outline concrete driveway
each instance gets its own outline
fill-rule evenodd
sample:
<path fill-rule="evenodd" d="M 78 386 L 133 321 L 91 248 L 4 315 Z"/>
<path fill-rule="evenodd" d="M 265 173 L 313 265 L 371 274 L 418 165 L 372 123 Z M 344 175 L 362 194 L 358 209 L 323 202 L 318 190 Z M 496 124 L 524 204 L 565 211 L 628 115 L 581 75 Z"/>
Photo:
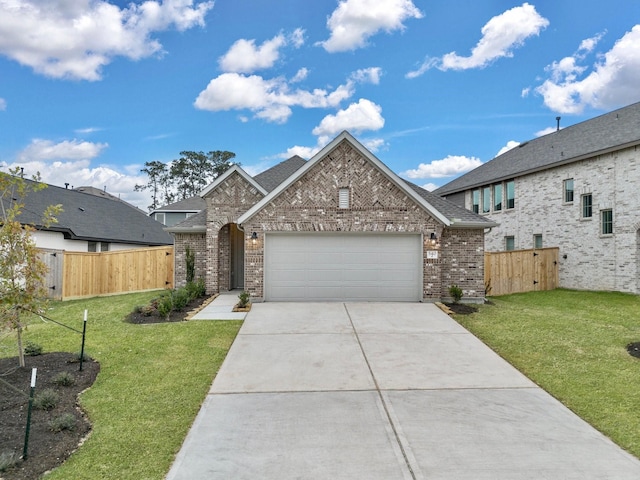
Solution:
<path fill-rule="evenodd" d="M 229 479 L 385 479 L 512 480 L 521 479 L 640 479 L 640 462 L 607 439 L 526 378 L 434 305 L 402 303 L 254 303 L 166 479 L 170 480 Z"/>

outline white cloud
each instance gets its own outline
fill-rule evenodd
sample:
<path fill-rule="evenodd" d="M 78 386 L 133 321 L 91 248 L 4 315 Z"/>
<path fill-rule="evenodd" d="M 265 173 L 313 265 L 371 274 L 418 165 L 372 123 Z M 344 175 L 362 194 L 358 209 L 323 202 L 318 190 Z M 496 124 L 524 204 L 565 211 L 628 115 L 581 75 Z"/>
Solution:
<path fill-rule="evenodd" d="M 105 143 L 94 143 L 75 139 L 70 141 L 66 140 L 61 142 L 55 143 L 53 141 L 41 139 L 34 139 L 17 157 L 18 161 L 22 162 L 45 161 L 63 159 L 68 160 L 89 160 L 98 156 L 102 150 L 109 146 Z"/>
<path fill-rule="evenodd" d="M 297 48 L 301 47 L 304 43 L 304 30 L 300 29 L 296 29 L 292 34 L 288 35 L 281 33 L 257 46 L 256 47 L 254 38 L 250 40 L 244 39 L 237 40 L 224 55 L 219 58 L 219 66 L 224 72 L 247 73 L 252 73 L 258 70 L 272 67 L 280 58 L 280 49 L 290 44 Z"/>
<path fill-rule="evenodd" d="M 74 130 L 75 133 L 83 135 L 84 134 L 90 134 L 101 131 L 104 129 L 97 127 L 86 127 L 88 128 L 83 128 Z"/>
<path fill-rule="evenodd" d="M 384 125 L 385 121 L 381 113 L 383 108 L 367 99 L 360 99 L 357 103 L 353 103 L 343 110 L 338 111 L 335 115 L 331 114 L 324 117 L 318 126 L 313 129 L 312 134 L 319 136 L 319 142 L 326 143 L 331 137 L 336 135 L 345 130 L 358 133 L 363 131 L 380 130 Z"/>
<path fill-rule="evenodd" d="M 387 145 L 383 138 L 371 138 L 367 139 L 361 140 L 363 144 L 370 152 L 375 153 L 381 149 L 383 147 Z"/>
<path fill-rule="evenodd" d="M 133 204 L 144 210 L 150 202 L 149 192 L 134 192 L 135 184 L 145 184 L 148 179 L 139 173 L 140 165 L 131 165 L 122 167 L 123 173 L 107 165 L 91 166 L 108 144 L 86 142 L 77 140 L 65 141 L 56 143 L 48 140 L 36 139 L 18 154 L 12 163 L 0 162 L 0 168 L 5 169 L 19 167 L 24 168 L 25 175 L 29 177 L 39 172 L 43 182 L 53 185 L 64 187 L 67 182 L 69 187 L 92 186 L 101 190 L 106 187 L 107 192 Z"/>
<path fill-rule="evenodd" d="M 536 137 L 540 137 L 546 135 L 556 132 L 558 130 L 557 127 L 548 127 L 544 129 L 536 132 L 535 135 Z"/>
<path fill-rule="evenodd" d="M 496 157 L 520 145 L 520 142 L 515 141 L 511 140 L 512 141 L 508 141 L 506 145 L 500 149 L 496 155 Z"/>
<path fill-rule="evenodd" d="M 577 64 L 585 58 L 584 54 L 592 42 L 586 47 L 582 43 L 579 51 L 573 56 L 564 58 L 546 67 L 551 77 L 536 88 L 536 92 L 543 96 L 545 105 L 555 112 L 572 114 L 581 113 L 586 106 L 602 109 L 610 109 L 638 101 L 640 97 L 638 90 L 638 78 L 640 78 L 640 25 L 635 25 L 632 30 L 619 39 L 611 49 L 603 55 L 598 55 L 598 61 L 590 68 Z M 587 72 L 586 76 L 582 77 Z"/>
<path fill-rule="evenodd" d="M 359 83 L 370 83 L 375 85 L 379 84 L 382 71 L 380 67 L 369 67 L 371 68 L 360 69 L 353 73 L 352 72 L 351 78 L 355 81 Z"/>
<path fill-rule="evenodd" d="M 404 29 L 403 21 L 412 18 L 422 18 L 423 14 L 410 0 L 342 0 L 336 9 L 327 20 L 327 26 L 331 33 L 329 39 L 319 43 L 327 52 L 336 52 L 353 50 L 366 46 L 369 38 L 381 31 L 391 32 Z"/>
<path fill-rule="evenodd" d="M 304 80 L 308 77 L 309 71 L 307 68 L 303 67 L 303 68 L 299 69 L 294 76 L 290 81 L 290 83 L 296 83 L 300 82 Z"/>
<path fill-rule="evenodd" d="M 94 81 L 101 79 L 101 69 L 116 57 L 123 57 L 135 60 L 162 53 L 162 45 L 151 37 L 153 33 L 175 28 L 181 32 L 196 25 L 203 26 L 206 13 L 213 7 L 213 0 L 194 4 L 194 0 L 148 0 L 141 4 L 131 3 L 123 9 L 104 0 L 71 1 L 67 0 L 0 1 L 0 54 L 32 68 L 35 72 L 51 77 Z"/>
<path fill-rule="evenodd" d="M 426 190 L 431 192 L 431 191 L 435 190 L 440 187 L 439 186 L 431 182 L 423 185 L 422 184 L 422 188 Z"/>
<path fill-rule="evenodd" d="M 593 37 L 583 40 L 580 45 L 578 51 L 579 54 L 586 54 L 592 52 L 603 37 L 606 33 L 606 31 L 597 34 Z"/>
<path fill-rule="evenodd" d="M 6 100 L 4 98 L 0 98 L 0 111 L 2 111 L 6 110 L 7 104 Z"/>
<path fill-rule="evenodd" d="M 475 157 L 457 156 L 450 155 L 445 158 L 440 160 L 435 160 L 427 164 L 423 163 L 419 164 L 418 168 L 405 171 L 401 175 L 405 176 L 411 179 L 427 179 L 448 177 L 463 174 L 483 164 L 482 161 Z"/>
<path fill-rule="evenodd" d="M 306 68 L 299 71 L 289 83 L 282 77 L 267 79 L 257 75 L 245 75 L 237 73 L 225 73 L 211 80 L 205 90 L 200 92 L 193 105 L 198 109 L 212 111 L 249 110 L 254 112 L 256 118 L 261 118 L 269 122 L 280 123 L 286 122 L 291 115 L 293 107 L 312 108 L 336 108 L 345 100 L 354 95 L 356 83 L 366 82 L 375 83 L 379 81 L 380 69 L 376 67 L 359 70 L 351 74 L 345 83 L 330 91 L 323 89 L 306 90 L 300 89 L 292 89 L 290 84 L 307 75 Z"/>
<path fill-rule="evenodd" d="M 530 37 L 539 35 L 540 31 L 549 25 L 549 21 L 540 15 L 532 5 L 525 3 L 490 19 L 481 30 L 482 36 L 478 43 L 472 50 L 469 57 L 458 56 L 454 51 L 447 54 L 440 58 L 427 58 L 417 70 L 407 73 L 406 78 L 414 78 L 421 75 L 431 68 L 435 67 L 443 71 L 450 70 L 463 70 L 475 68 L 483 68 L 499 58 L 513 56 L 513 50 L 523 45 L 525 40 Z"/>
<path fill-rule="evenodd" d="M 280 155 L 281 158 L 287 159 L 293 156 L 297 155 L 307 160 L 311 158 L 320 151 L 323 146 L 318 145 L 317 147 L 294 146 L 288 149 L 285 153 Z"/>

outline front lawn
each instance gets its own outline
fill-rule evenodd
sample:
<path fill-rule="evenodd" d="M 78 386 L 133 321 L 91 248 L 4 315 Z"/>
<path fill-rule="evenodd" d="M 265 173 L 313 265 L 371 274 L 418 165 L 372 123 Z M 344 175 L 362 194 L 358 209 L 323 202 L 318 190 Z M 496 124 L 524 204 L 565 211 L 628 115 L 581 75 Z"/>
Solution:
<path fill-rule="evenodd" d="M 456 320 L 540 386 L 588 422 L 635 456 L 640 457 L 640 359 L 630 356 L 625 348 L 629 343 L 640 341 L 640 296 L 618 293 L 559 290 L 518 294 L 490 298 L 494 305 L 482 305 L 478 312 L 469 316 L 457 315 Z"/>
<path fill-rule="evenodd" d="M 127 323 L 122 320 L 136 307 L 147 304 L 158 292 L 125 295 L 64 302 L 52 302 L 49 317 L 81 330 L 84 309 L 88 310 L 86 354 L 100 362 L 100 372 L 94 385 L 82 394 L 80 402 L 93 424 L 93 431 L 84 445 L 61 467 L 45 477 L 49 480 L 95 479 L 140 480 L 162 479 L 166 474 L 223 360 L 241 325 L 240 321 L 197 321 L 140 325 Z M 43 345 L 45 352 L 64 351 L 76 353 L 80 351 L 80 336 L 55 324 L 34 320 L 25 333 L 25 340 Z M 0 340 L 0 356 L 15 356 L 14 340 L 12 336 Z"/>

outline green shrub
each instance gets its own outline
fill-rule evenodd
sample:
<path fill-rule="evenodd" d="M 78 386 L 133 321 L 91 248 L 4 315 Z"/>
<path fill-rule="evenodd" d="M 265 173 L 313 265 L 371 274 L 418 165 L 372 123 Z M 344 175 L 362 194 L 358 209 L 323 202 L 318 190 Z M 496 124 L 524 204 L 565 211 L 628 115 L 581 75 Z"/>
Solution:
<path fill-rule="evenodd" d="M 59 395 L 52 389 L 45 389 L 35 395 L 33 403 L 33 407 L 37 409 L 44 410 L 50 410 L 54 408 L 57 404 L 59 400 Z"/>
<path fill-rule="evenodd" d="M 48 426 L 50 430 L 57 433 L 57 432 L 74 430 L 76 426 L 76 419 L 74 415 L 70 413 L 65 413 L 56 417 L 49 421 Z"/>
<path fill-rule="evenodd" d="M 171 294 L 162 297 L 158 300 L 157 309 L 160 314 L 164 317 L 167 318 L 171 312 L 173 308 L 173 303 Z"/>
<path fill-rule="evenodd" d="M 242 308 L 246 307 L 249 303 L 250 299 L 250 295 L 248 291 L 243 291 L 242 293 L 238 295 L 239 300 L 238 307 Z"/>
<path fill-rule="evenodd" d="M 180 311 L 186 307 L 190 300 L 189 294 L 186 288 L 183 287 L 173 291 L 171 295 L 172 307 L 175 310 Z"/>
<path fill-rule="evenodd" d="M 455 285 L 451 285 L 449 288 L 449 293 L 452 298 L 454 303 L 458 303 L 463 296 L 463 291 L 459 286 Z"/>
<path fill-rule="evenodd" d="M 205 296 L 206 290 L 204 279 L 200 279 L 194 282 L 188 282 L 185 287 L 189 295 L 190 299 L 196 299 Z"/>
<path fill-rule="evenodd" d="M 73 375 L 68 372 L 61 372 L 54 377 L 53 377 L 52 381 L 55 385 L 62 386 L 71 386 L 75 384 L 75 379 Z"/>
<path fill-rule="evenodd" d="M 27 341 L 25 346 L 24 349 L 24 354 L 28 356 L 37 356 L 42 354 L 43 350 L 42 346 L 33 342 Z"/>
<path fill-rule="evenodd" d="M 0 452 L 0 472 L 3 472 L 13 467 L 19 463 L 20 459 L 19 455 L 14 452 Z"/>
<path fill-rule="evenodd" d="M 143 306 L 137 307 L 136 311 L 146 317 L 150 316 L 156 311 L 156 307 L 155 304 L 151 304 Z"/>

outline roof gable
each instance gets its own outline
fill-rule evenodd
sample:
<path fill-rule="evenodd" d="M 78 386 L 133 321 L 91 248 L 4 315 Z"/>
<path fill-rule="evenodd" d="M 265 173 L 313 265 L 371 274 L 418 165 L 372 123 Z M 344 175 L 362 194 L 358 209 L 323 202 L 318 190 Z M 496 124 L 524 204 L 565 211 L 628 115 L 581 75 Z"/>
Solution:
<path fill-rule="evenodd" d="M 640 102 L 562 129 L 547 135 L 525 142 L 441 187 L 434 192 L 439 195 L 445 195 L 551 168 L 631 146 L 640 144 Z"/>
<path fill-rule="evenodd" d="M 238 223 L 242 224 L 246 222 L 281 195 L 290 187 L 307 175 L 313 172 L 314 167 L 326 159 L 331 159 L 331 153 L 343 142 L 347 142 L 369 163 L 400 191 L 423 209 L 437 221 L 444 225 L 448 226 L 453 223 L 443 212 L 433 206 L 428 198 L 420 194 L 400 178 L 355 139 L 352 135 L 345 131 L 339 135 L 304 165 L 296 171 L 287 179 L 238 219 Z M 481 223 L 481 217 L 477 217 L 477 223 Z M 487 227 L 492 222 L 486 222 Z M 385 193 L 381 191 L 381 196 Z"/>

